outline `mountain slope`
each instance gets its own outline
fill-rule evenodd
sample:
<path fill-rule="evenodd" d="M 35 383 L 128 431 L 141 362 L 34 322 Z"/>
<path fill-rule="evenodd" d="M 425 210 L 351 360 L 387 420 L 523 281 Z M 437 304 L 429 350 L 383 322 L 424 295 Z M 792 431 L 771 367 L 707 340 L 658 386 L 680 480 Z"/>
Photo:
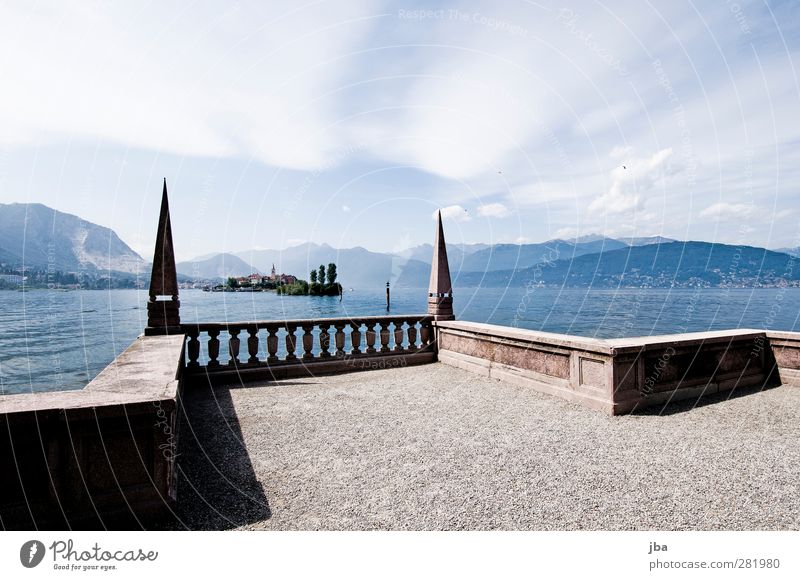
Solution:
<path fill-rule="evenodd" d="M 779 285 L 800 280 L 800 269 L 792 268 L 792 259 L 789 255 L 758 248 L 696 242 L 672 242 L 633 247 L 577 257 L 571 260 L 560 260 L 548 265 L 514 271 L 509 270 L 493 272 L 491 276 L 485 276 L 481 273 L 462 273 L 456 283 L 465 286 L 520 286 L 541 284 L 562 286 L 625 287 L 717 286 L 750 287 L 761 285 Z"/>
<path fill-rule="evenodd" d="M 177 263 L 176 268 L 177 272 L 192 279 L 198 279 L 205 280 L 209 279 L 245 276 L 259 271 L 237 256 L 229 253 L 217 254 L 207 258 Z"/>
<path fill-rule="evenodd" d="M 0 204 L 0 261 L 12 267 L 23 267 L 43 269 L 50 268 L 64 272 L 84 270 L 92 271 L 107 270 L 130 273 L 144 273 L 147 269 L 147 263 L 110 229 L 36 203 L 28 204 Z"/>
<path fill-rule="evenodd" d="M 499 244 L 466 256 L 460 264 L 451 260 L 451 268 L 465 272 L 482 272 L 526 268 L 545 261 L 551 261 L 571 258 L 587 254 L 623 248 L 628 246 L 622 242 L 608 238 L 577 242 L 571 242 L 563 240 L 553 240 L 543 243 L 519 245 L 515 244 Z"/>

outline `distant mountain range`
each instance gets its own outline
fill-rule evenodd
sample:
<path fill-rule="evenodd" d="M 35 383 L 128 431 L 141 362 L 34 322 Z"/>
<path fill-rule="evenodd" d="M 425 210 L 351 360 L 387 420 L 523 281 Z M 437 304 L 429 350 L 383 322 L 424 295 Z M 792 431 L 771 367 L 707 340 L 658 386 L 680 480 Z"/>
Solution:
<path fill-rule="evenodd" d="M 451 272 L 456 286 L 515 286 L 536 285 L 617 287 L 622 286 L 774 286 L 799 283 L 800 267 L 794 267 L 794 256 L 800 255 L 797 248 L 786 248 L 783 252 L 702 242 L 681 242 L 662 237 L 613 239 L 597 234 L 569 240 L 556 239 L 537 244 L 457 244 L 447 245 Z M 23 267 L 75 272 L 149 275 L 149 264 L 121 240 L 112 230 L 39 204 L 0 204 L 0 265 L 6 271 Z M 337 263 L 340 280 L 345 287 L 378 289 L 389 280 L 394 287 L 427 287 L 433 248 L 427 243 L 394 254 L 373 252 L 361 247 L 338 249 L 325 244 L 306 243 L 283 250 L 256 250 L 208 255 L 176 264 L 180 280 L 207 282 L 259 272 L 268 274 L 274 264 L 277 271 L 307 279 L 310 270 L 331 262 Z"/>
<path fill-rule="evenodd" d="M 41 204 L 0 203 L 0 264 L 5 264 L 5 268 L 51 269 L 62 272 L 80 272 L 96 273 L 104 270 L 132 274 L 140 273 L 147 275 L 147 262 L 119 238 L 113 230 L 89 222 L 74 215 L 58 211 Z"/>
<path fill-rule="evenodd" d="M 618 287 L 727 286 L 756 287 L 796 283 L 800 277 L 800 268 L 793 268 L 792 258 L 788 254 L 758 248 L 696 242 L 681 242 L 662 237 L 616 239 L 593 235 L 570 240 L 557 239 L 537 244 L 448 244 L 448 255 L 455 286 L 521 286 L 525 285 Z M 220 255 L 196 261 L 178 264 L 178 271 L 188 276 L 194 271 L 196 277 L 209 277 L 223 271 L 227 275 L 244 275 L 251 272 L 269 272 L 273 263 L 277 271 L 307 277 L 307 272 L 321 264 L 336 262 L 343 284 L 358 288 L 381 288 L 387 280 L 400 287 L 426 287 L 429 278 L 432 247 L 426 243 L 395 254 L 371 252 L 363 248 L 337 249 L 325 244 L 306 243 L 286 250 L 259 250 Z"/>
<path fill-rule="evenodd" d="M 794 263 L 795 258 L 787 254 L 754 247 L 696 242 L 671 242 L 630 247 L 580 256 L 572 259 L 558 260 L 527 268 L 491 272 L 489 276 L 480 272 L 461 272 L 453 284 L 464 286 L 503 287 L 508 286 L 629 287 L 745 287 L 796 285 L 800 282 L 800 269 Z"/>

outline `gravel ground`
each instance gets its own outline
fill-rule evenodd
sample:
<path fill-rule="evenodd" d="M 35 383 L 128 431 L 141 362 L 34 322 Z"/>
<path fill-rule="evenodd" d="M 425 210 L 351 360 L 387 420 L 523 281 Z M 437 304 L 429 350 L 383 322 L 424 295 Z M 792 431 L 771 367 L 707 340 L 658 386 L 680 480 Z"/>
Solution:
<path fill-rule="evenodd" d="M 800 529 L 800 388 L 784 386 L 734 397 L 708 397 L 701 406 L 675 402 L 666 412 L 610 417 L 514 384 L 499 382 L 438 363 L 411 368 L 375 371 L 234 388 L 199 389 L 185 395 L 186 411 L 178 472 L 181 522 L 174 526 L 196 529 L 431 529 L 462 530 L 511 529 L 670 529 L 679 530 Z"/>

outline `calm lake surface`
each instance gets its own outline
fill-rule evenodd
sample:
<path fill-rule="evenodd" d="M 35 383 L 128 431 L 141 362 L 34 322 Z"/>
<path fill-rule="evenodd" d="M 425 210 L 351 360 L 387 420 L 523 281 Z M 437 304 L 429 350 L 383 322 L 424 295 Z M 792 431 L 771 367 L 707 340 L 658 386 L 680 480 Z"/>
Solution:
<path fill-rule="evenodd" d="M 623 289 L 615 290 L 534 288 L 493 289 L 457 288 L 454 299 L 457 319 L 601 338 L 614 338 L 745 327 L 795 331 L 800 329 L 800 289 Z M 146 292 L 133 290 L 97 291 L 30 290 L 26 292 L 0 291 L 0 392 L 7 393 L 61 390 L 82 388 L 140 334 L 146 323 Z M 209 293 L 198 290 L 181 291 L 182 322 L 268 320 L 386 314 L 384 292 L 347 291 L 341 303 L 337 297 L 281 297 L 273 293 Z M 392 313 L 424 313 L 426 308 L 427 290 L 396 289 L 392 290 Z"/>

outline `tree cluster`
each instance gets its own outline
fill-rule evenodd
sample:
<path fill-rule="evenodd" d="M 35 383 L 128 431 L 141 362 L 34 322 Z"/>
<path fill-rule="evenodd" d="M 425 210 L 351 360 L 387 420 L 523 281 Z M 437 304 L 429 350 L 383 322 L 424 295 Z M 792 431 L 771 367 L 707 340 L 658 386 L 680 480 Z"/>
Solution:
<path fill-rule="evenodd" d="M 326 266 L 322 263 L 318 269 L 311 270 L 309 274 L 310 283 L 304 280 L 299 280 L 294 284 L 282 286 L 278 288 L 278 293 L 285 295 L 339 296 L 342 292 L 342 287 L 337 281 L 337 267 L 335 263 L 330 263 Z"/>

